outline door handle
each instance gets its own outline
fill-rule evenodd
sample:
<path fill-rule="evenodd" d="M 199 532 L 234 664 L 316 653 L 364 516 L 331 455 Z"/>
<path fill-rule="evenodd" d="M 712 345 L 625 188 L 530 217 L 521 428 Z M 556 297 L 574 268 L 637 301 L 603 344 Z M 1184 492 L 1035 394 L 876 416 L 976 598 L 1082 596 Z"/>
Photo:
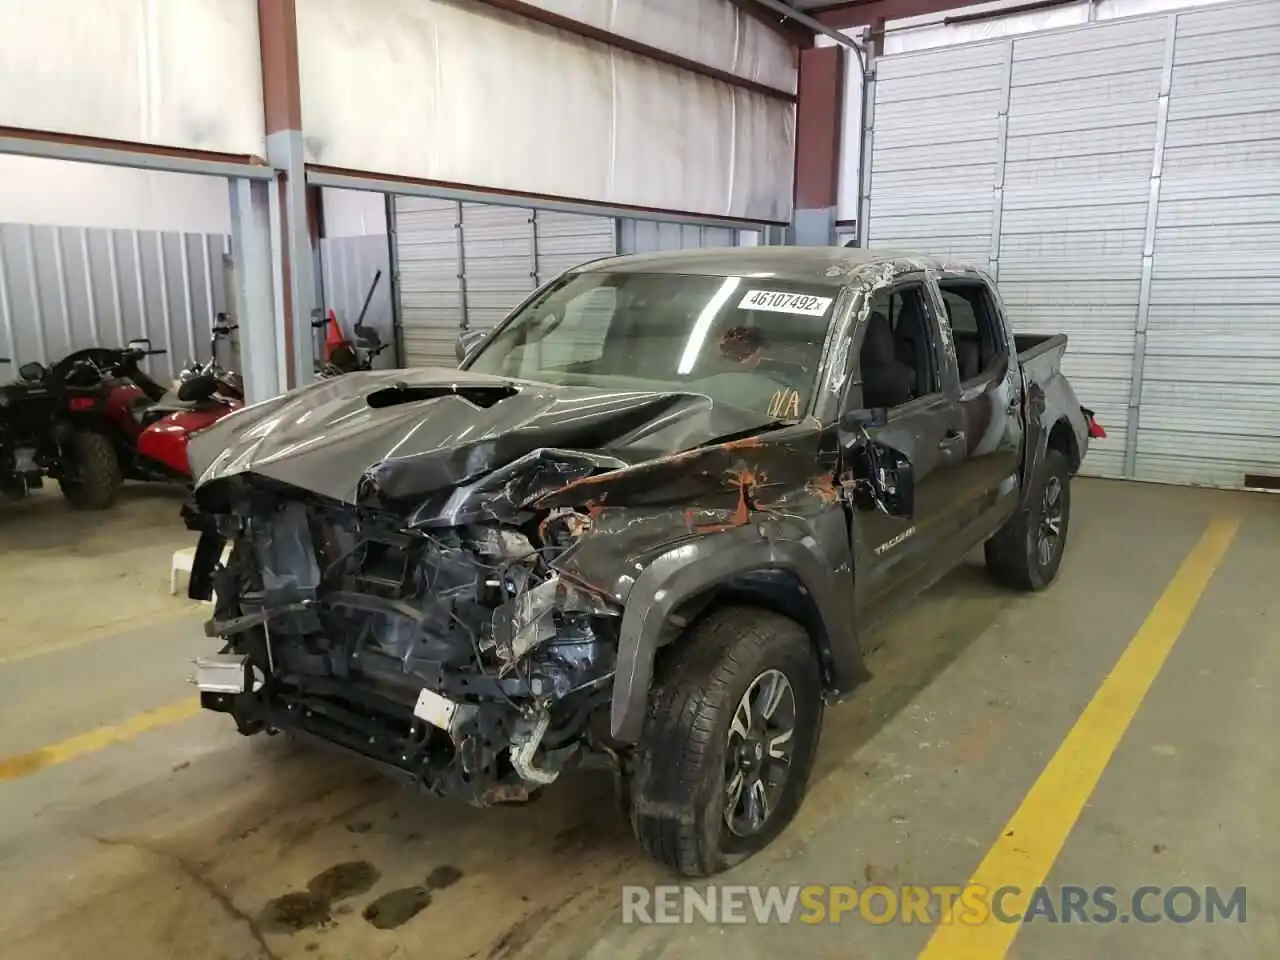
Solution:
<path fill-rule="evenodd" d="M 949 455 L 961 452 L 965 447 L 966 438 L 964 432 L 955 430 L 949 430 L 938 443 L 939 450 Z"/>

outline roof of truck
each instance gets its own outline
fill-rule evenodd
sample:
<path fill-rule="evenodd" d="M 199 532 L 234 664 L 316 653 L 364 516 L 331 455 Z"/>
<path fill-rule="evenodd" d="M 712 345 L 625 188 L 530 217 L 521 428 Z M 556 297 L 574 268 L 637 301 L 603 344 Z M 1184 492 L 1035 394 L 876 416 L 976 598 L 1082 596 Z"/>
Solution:
<path fill-rule="evenodd" d="M 948 270 L 965 269 L 963 265 L 908 251 L 838 247 L 804 246 L 751 246 L 673 250 L 605 258 L 585 264 L 578 269 L 584 272 L 608 271 L 616 272 L 690 274 L 712 276 L 757 276 L 789 281 L 838 286 L 882 272 L 886 266 L 893 266 L 896 273 L 922 269 Z"/>

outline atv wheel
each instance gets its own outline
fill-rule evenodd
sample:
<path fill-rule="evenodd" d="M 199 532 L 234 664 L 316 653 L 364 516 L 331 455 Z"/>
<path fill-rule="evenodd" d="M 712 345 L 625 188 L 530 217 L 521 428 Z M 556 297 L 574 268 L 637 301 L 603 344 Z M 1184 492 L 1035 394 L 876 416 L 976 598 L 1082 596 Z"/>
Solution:
<path fill-rule="evenodd" d="M 1047 451 L 1025 505 L 984 545 L 985 559 L 994 578 L 1003 585 L 1027 591 L 1040 591 L 1053 582 L 1060 566 L 1067 537 L 1070 514 L 1070 470 L 1063 452 L 1052 448 Z"/>
<path fill-rule="evenodd" d="M 63 495 L 74 508 L 93 510 L 105 509 L 114 502 L 123 483 L 123 473 L 115 447 L 107 436 L 95 431 L 76 431 L 70 443 L 73 459 L 73 476 L 62 478 L 59 482 Z"/>
<path fill-rule="evenodd" d="M 647 853 L 685 876 L 706 876 L 721 872 L 767 846 L 793 818 L 805 793 L 821 725 L 824 695 L 818 666 L 807 632 L 795 621 L 764 609 L 728 606 L 712 613 L 680 639 L 650 695 L 649 715 L 636 754 L 630 794 L 631 822 L 636 838 Z"/>

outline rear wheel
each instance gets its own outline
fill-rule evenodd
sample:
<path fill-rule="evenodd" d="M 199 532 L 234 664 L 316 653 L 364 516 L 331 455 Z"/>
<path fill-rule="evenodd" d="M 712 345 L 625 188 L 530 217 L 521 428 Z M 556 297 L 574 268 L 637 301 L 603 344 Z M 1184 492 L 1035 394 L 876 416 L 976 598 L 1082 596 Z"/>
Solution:
<path fill-rule="evenodd" d="M 70 442 L 73 462 L 71 473 L 58 481 L 64 496 L 72 506 L 78 509 L 95 510 L 107 508 L 114 502 L 123 483 L 123 472 L 115 447 L 109 438 L 99 431 L 76 431 Z"/>
<path fill-rule="evenodd" d="M 679 640 L 652 693 L 646 727 L 638 746 L 630 797 L 632 829 L 644 851 L 683 875 L 700 877 L 720 872 L 769 845 L 794 817 L 806 790 L 821 725 L 823 703 L 820 671 L 807 633 L 797 622 L 761 608 L 729 607 L 715 611 Z"/>
<path fill-rule="evenodd" d="M 1050 447 L 1046 453 L 1025 504 L 985 546 L 985 557 L 989 570 L 998 582 L 1021 590 L 1036 591 L 1044 589 L 1055 579 L 1063 557 L 1070 519 L 1070 472 L 1066 456 L 1059 450 Z"/>

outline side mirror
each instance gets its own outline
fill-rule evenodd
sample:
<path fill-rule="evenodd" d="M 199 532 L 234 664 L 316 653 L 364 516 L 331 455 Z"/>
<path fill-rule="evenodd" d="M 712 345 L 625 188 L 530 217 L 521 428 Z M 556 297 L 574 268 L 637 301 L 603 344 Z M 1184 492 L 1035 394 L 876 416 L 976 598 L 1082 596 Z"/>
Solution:
<path fill-rule="evenodd" d="M 150 352 L 153 347 L 149 338 L 137 338 L 129 341 L 126 346 L 126 350 L 130 352 L 146 354 Z"/>
<path fill-rule="evenodd" d="M 899 452 L 887 447 L 877 445 L 873 458 L 872 494 L 878 508 L 888 515 L 909 520 L 914 514 L 914 472 L 910 460 Z"/>
<path fill-rule="evenodd" d="M 23 380 L 31 382 L 39 382 L 43 381 L 47 373 L 47 371 L 43 364 L 33 361 L 21 365 L 18 371 L 19 377 Z"/>
<path fill-rule="evenodd" d="M 846 411 L 842 418 L 841 424 L 845 431 L 851 433 L 857 433 L 872 428 L 881 428 L 887 426 L 888 418 L 888 410 L 884 406 L 874 408 L 861 408 Z"/>
<path fill-rule="evenodd" d="M 485 331 L 473 329 L 463 329 L 457 339 L 455 351 L 457 360 L 460 365 L 486 337 Z"/>

